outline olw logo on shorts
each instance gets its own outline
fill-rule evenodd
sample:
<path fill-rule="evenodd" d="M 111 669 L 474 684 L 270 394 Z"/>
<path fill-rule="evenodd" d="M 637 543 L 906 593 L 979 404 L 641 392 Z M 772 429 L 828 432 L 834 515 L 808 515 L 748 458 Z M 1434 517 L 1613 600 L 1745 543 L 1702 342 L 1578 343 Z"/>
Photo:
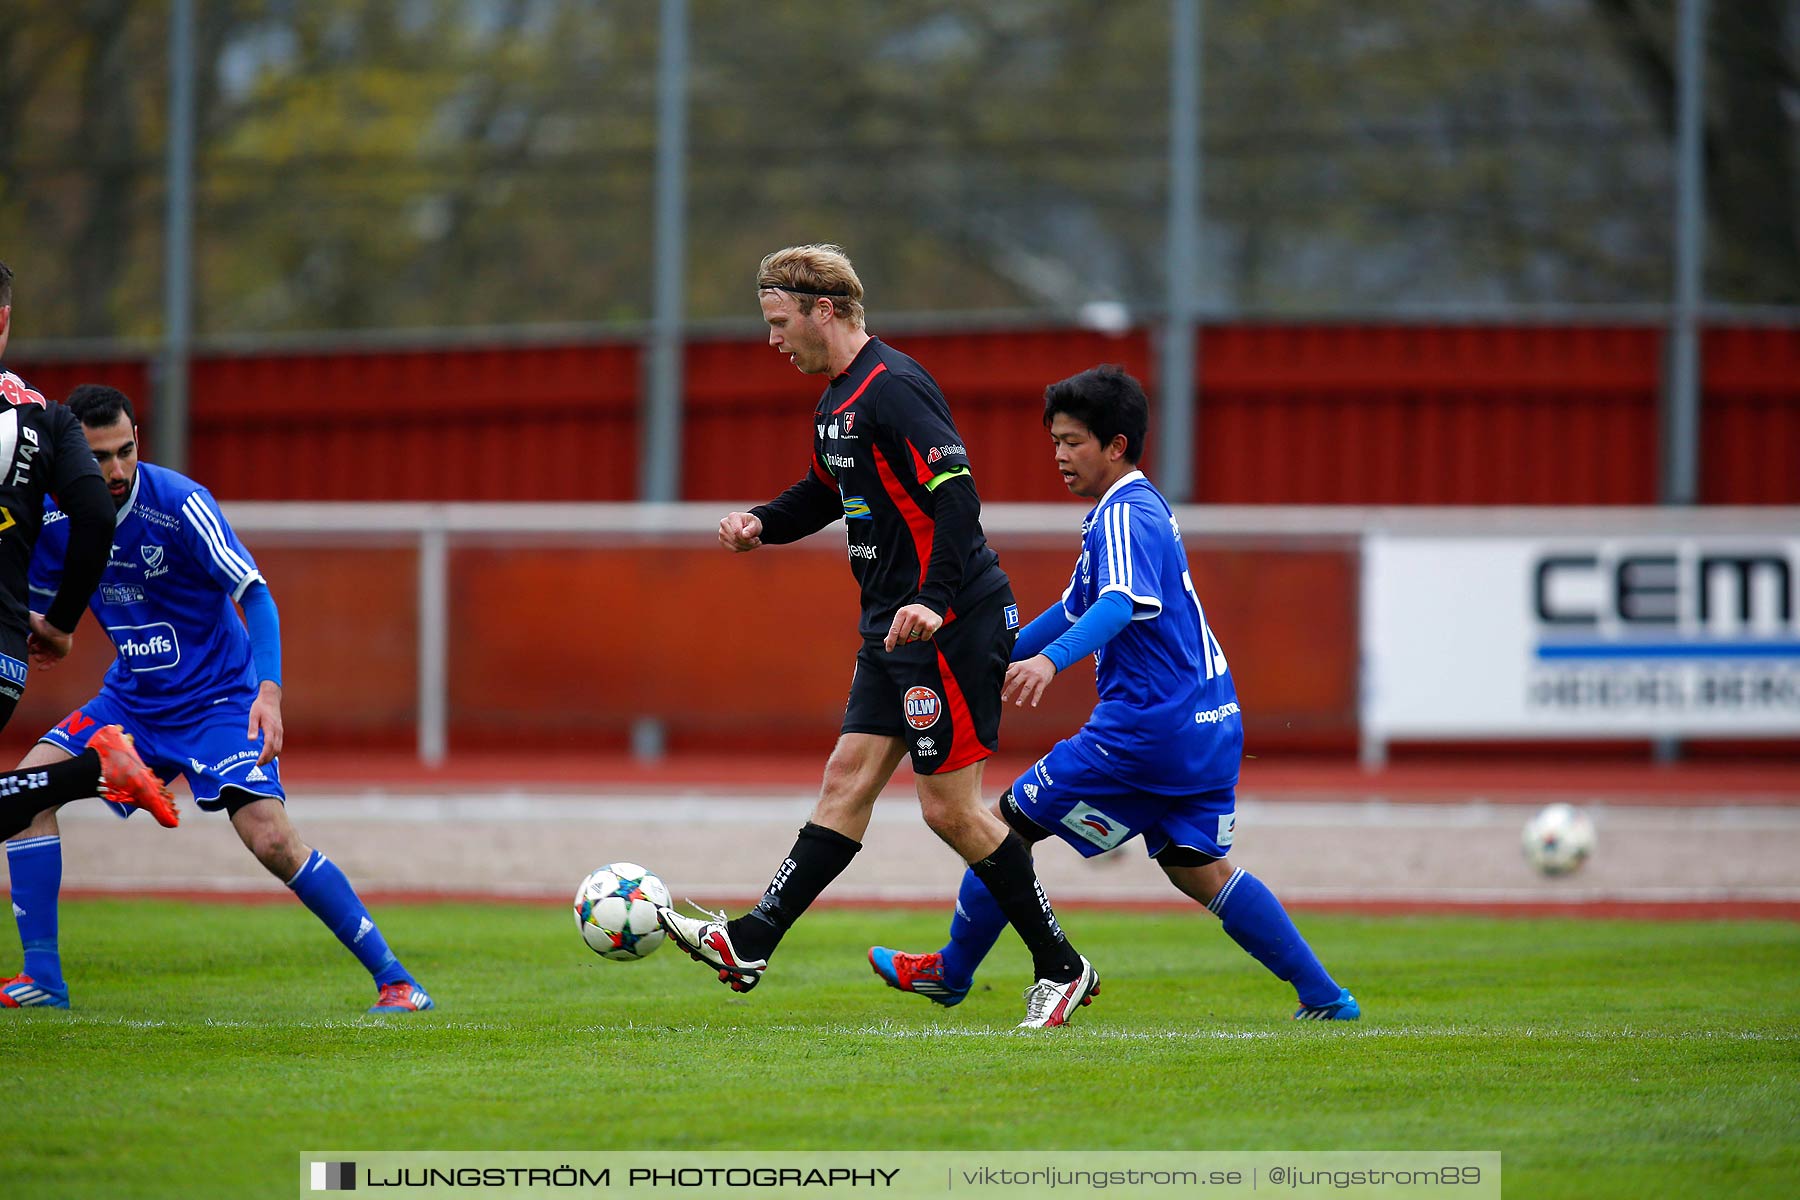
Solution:
<path fill-rule="evenodd" d="M 926 686 L 915 686 L 906 692 L 903 699 L 905 717 L 912 728 L 921 730 L 929 728 L 937 722 L 941 714 L 942 704 L 936 692 Z"/>

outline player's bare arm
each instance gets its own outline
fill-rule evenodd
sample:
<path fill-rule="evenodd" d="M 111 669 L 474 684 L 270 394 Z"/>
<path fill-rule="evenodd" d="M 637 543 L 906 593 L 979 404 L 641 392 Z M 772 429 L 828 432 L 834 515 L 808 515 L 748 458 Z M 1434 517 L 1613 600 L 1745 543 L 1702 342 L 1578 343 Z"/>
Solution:
<path fill-rule="evenodd" d="M 762 545 L 761 536 L 763 524 L 759 518 L 748 512 L 731 512 L 721 519 L 719 530 L 719 542 L 725 549 L 741 553 L 756 549 Z"/>
<path fill-rule="evenodd" d="M 1053 661 L 1042 653 L 1022 661 L 1011 664 L 1008 668 L 1002 690 L 1002 703 L 1012 700 L 1016 706 L 1023 706 L 1028 700 L 1033 708 L 1037 707 L 1041 699 L 1057 672 Z"/>

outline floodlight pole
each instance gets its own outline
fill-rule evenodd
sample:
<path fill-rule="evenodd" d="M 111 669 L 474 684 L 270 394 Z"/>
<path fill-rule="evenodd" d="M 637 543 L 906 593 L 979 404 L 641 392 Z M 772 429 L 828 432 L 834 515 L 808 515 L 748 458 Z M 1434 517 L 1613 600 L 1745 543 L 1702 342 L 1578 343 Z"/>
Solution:
<path fill-rule="evenodd" d="M 687 109 L 689 74 L 687 0 L 661 0 L 657 92 L 657 131 L 653 244 L 654 310 L 645 360 L 642 418 L 640 500 L 670 504 L 681 499 L 681 423 L 684 395 L 685 172 Z M 667 734 L 662 721 L 645 715 L 633 722 L 630 736 L 634 755 L 642 761 L 662 758 Z"/>
<path fill-rule="evenodd" d="M 1661 502 L 1672 506 L 1698 503 L 1699 430 L 1701 401 L 1701 351 L 1698 325 L 1704 290 L 1705 180 L 1704 143 L 1704 83 L 1707 0 L 1680 0 L 1677 37 L 1677 109 L 1675 159 L 1675 218 L 1673 236 L 1673 297 L 1667 334 L 1661 439 Z"/>
<path fill-rule="evenodd" d="M 646 363 L 641 464 L 640 499 L 670 503 L 679 499 L 681 480 L 680 432 L 683 395 L 683 363 L 686 97 L 688 81 L 687 0 L 661 0 L 657 102 L 657 133 L 653 254 L 654 310 Z"/>
<path fill-rule="evenodd" d="M 166 155 L 164 296 L 164 338 L 157 366 L 154 420 L 154 450 L 159 463 L 179 472 L 189 470 L 189 379 L 192 344 L 193 285 L 193 202 L 195 119 L 195 17 L 193 0 L 172 0 L 169 46 L 169 107 Z"/>
<path fill-rule="evenodd" d="M 1676 41 L 1677 78 L 1672 302 L 1666 338 L 1664 385 L 1662 398 L 1660 499 L 1664 505 L 1693 505 L 1699 501 L 1700 417 L 1702 394 L 1699 314 L 1704 295 L 1705 176 L 1704 149 L 1704 78 L 1707 18 L 1707 0 L 1680 0 Z M 1657 762 L 1674 762 L 1681 757 L 1681 739 L 1667 735 L 1653 740 L 1653 756 Z"/>
<path fill-rule="evenodd" d="M 1171 0 L 1172 41 L 1170 67 L 1169 156 L 1170 180 L 1166 236 L 1167 284 L 1166 313 L 1160 341 L 1160 413 L 1150 439 L 1157 445 L 1156 466 L 1158 486 L 1173 503 L 1192 501 L 1196 396 L 1195 367 L 1198 352 L 1195 289 L 1197 272 L 1201 190 L 1200 112 L 1201 94 L 1201 0 Z"/>

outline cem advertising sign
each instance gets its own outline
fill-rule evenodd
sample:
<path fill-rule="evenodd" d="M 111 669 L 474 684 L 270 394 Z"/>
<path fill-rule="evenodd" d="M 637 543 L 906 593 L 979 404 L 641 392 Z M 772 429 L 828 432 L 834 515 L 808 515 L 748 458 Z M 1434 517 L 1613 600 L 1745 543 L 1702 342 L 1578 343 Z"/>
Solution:
<path fill-rule="evenodd" d="M 1364 728 L 1382 738 L 1656 736 L 1800 736 L 1800 629 L 1795 588 L 1800 582 L 1800 539 L 1780 537 L 1451 537 L 1372 535 L 1363 543 Z"/>

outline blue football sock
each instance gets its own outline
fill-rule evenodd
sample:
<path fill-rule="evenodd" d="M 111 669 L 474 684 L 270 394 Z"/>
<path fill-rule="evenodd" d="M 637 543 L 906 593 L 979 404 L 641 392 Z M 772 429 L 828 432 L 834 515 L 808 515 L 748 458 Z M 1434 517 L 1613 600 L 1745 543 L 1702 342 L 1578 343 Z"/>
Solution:
<path fill-rule="evenodd" d="M 954 988 L 965 988 L 971 985 L 975 970 L 991 950 L 1007 924 L 1006 917 L 986 887 L 972 870 L 965 870 L 950 927 L 950 940 L 941 951 L 945 983 Z"/>
<path fill-rule="evenodd" d="M 1340 991 L 1292 922 L 1279 900 L 1264 884 L 1244 870 L 1236 870 L 1208 907 L 1220 918 L 1226 933 L 1277 977 L 1294 985 L 1301 1004 L 1314 1007 L 1337 1001 Z"/>
<path fill-rule="evenodd" d="M 287 886 L 332 932 L 357 958 L 380 986 L 412 979 L 389 947 L 344 873 L 316 848 L 307 861 Z"/>
<path fill-rule="evenodd" d="M 60 836 L 52 835 L 12 841 L 6 844 L 14 914 L 24 952 L 23 973 L 42 985 L 59 989 L 65 986 L 60 963 L 58 920 L 58 898 L 62 877 L 62 861 Z"/>

